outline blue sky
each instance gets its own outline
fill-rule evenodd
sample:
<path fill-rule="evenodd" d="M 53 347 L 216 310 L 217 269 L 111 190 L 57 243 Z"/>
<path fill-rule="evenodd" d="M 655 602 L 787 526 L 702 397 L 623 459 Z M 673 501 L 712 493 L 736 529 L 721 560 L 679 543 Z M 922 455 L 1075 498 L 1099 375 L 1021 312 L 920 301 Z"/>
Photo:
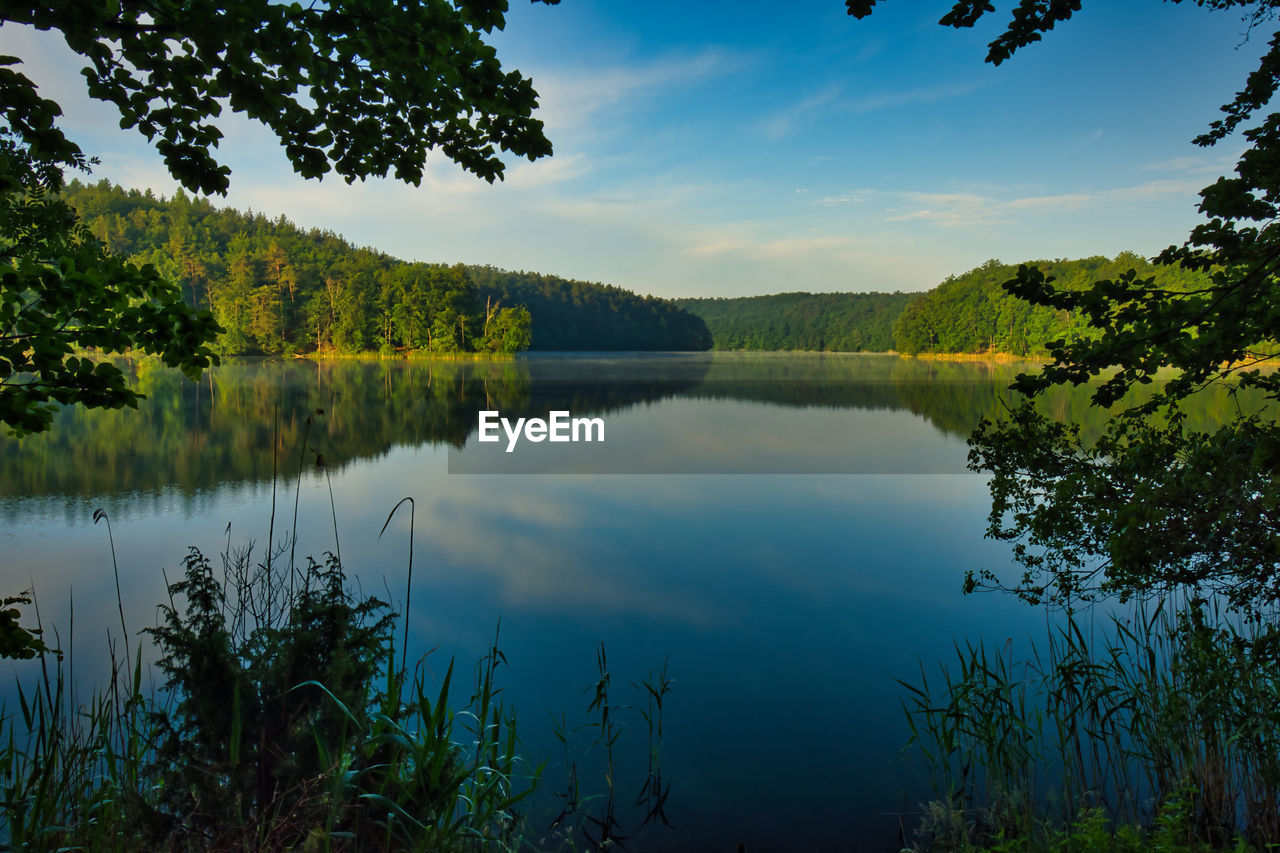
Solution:
<path fill-rule="evenodd" d="M 381 180 L 350 186 L 333 177 L 317 182 L 297 178 L 268 131 L 236 116 L 223 122 L 222 160 L 234 170 L 226 203 L 330 230 L 406 259 L 488 264 L 614 284 L 659 296 L 731 296 L 787 291 L 923 290 L 994 257 L 1007 261 L 1136 251 L 1149 255 L 1183 239 L 1198 220 L 1196 191 L 1230 169 L 1243 144 L 1237 136 L 1206 150 L 1190 144 L 1242 84 L 1270 37 L 1271 29 L 1248 35 L 1237 14 L 1145 0 L 1088 3 L 1074 18 L 997 69 L 982 62 L 986 44 L 1007 20 L 1008 1 L 975 30 L 955 31 L 935 24 L 951 3 L 889 0 L 862 22 L 846 16 L 841 0 L 634 2 L 630 0 L 564 0 L 558 7 L 516 1 L 495 43 L 505 64 L 532 76 L 555 155 L 535 163 L 512 160 L 504 183 L 490 187 L 437 157 L 419 189 Z M 175 185 L 140 135 L 120 130 L 112 108 L 85 98 L 76 60 L 56 37 L 8 25 L 0 29 L 0 51 L 22 57 L 29 75 L 66 108 L 65 129 L 101 162 L 94 177 L 169 194 Z"/>

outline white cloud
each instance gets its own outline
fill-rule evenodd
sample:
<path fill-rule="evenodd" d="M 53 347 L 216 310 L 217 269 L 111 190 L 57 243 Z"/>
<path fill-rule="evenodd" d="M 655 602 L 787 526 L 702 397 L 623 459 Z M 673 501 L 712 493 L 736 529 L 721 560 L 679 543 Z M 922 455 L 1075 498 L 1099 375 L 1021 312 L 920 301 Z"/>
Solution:
<path fill-rule="evenodd" d="M 825 197 L 814 202 L 815 205 L 822 207 L 836 207 L 861 203 L 863 200 L 861 196 L 853 195 L 845 195 L 843 196 L 831 196 Z"/>
<path fill-rule="evenodd" d="M 1103 129 L 1096 129 L 1091 133 L 1067 145 L 1067 150 L 1078 151 L 1087 148 L 1105 136 Z"/>
<path fill-rule="evenodd" d="M 919 192 L 878 193 L 886 202 L 886 219 L 891 222 L 920 221 L 947 228 L 984 227 L 1021 223 L 1070 211 L 1124 207 L 1151 200 L 1184 198 L 1191 204 L 1202 184 L 1194 180 L 1154 180 L 1138 185 L 1086 192 L 1001 197 L 980 193 L 941 193 Z"/>
<path fill-rule="evenodd" d="M 1204 168 L 1208 158 L 1195 155 L 1188 155 L 1145 164 L 1143 168 L 1150 171 L 1173 172 L 1195 171 Z"/>
<path fill-rule="evenodd" d="M 544 158 L 533 162 L 521 161 L 508 169 L 503 184 L 514 190 L 535 190 L 542 189 L 572 180 L 591 171 L 585 155 L 577 153 Z"/>
<path fill-rule="evenodd" d="M 792 291 L 913 291 L 931 288 L 949 272 L 946 260 L 925 255 L 912 238 L 899 234 L 864 235 L 850 223 L 848 232 L 831 230 L 796 233 L 791 222 L 761 220 L 703 229 L 683 236 L 680 248 L 663 267 L 679 270 L 694 283 L 681 290 L 669 285 L 661 295 L 737 296 Z"/>
<path fill-rule="evenodd" d="M 1101 194 L 1102 200 L 1108 203 L 1123 203 L 1130 200 L 1147 199 L 1158 199 L 1185 196 L 1191 202 L 1195 202 L 1201 189 L 1208 183 L 1200 178 L 1186 178 L 1151 181 L 1140 185 L 1110 190 Z"/>
<path fill-rule="evenodd" d="M 842 87 L 833 84 L 818 92 L 809 95 L 792 105 L 778 112 L 764 121 L 761 130 L 766 138 L 776 142 L 794 133 L 799 125 L 813 115 L 837 100 L 842 92 Z"/>
<path fill-rule="evenodd" d="M 923 87 L 902 91 L 860 95 L 855 97 L 845 97 L 845 87 L 834 84 L 807 96 L 767 118 L 761 123 L 761 131 L 768 140 L 776 142 L 793 135 L 807 123 L 821 116 L 844 113 L 859 114 L 914 105 L 925 105 L 968 95 L 980 88 L 982 84 L 974 82 Z"/>
<path fill-rule="evenodd" d="M 836 236 L 792 237 L 758 240 L 742 237 L 718 236 L 711 235 L 696 242 L 684 250 L 686 254 L 694 256 L 707 256 L 734 253 L 757 259 L 782 259 L 808 255 L 816 251 L 852 247 L 854 242 L 849 238 Z"/>
<path fill-rule="evenodd" d="M 1230 149 L 1216 149 L 1209 153 L 1197 153 L 1150 162 L 1143 165 L 1144 170 L 1156 172 L 1177 173 L 1208 177 L 1232 174 L 1239 158 L 1245 149 L 1238 146 Z"/>
<path fill-rule="evenodd" d="M 862 113 L 913 105 L 932 104 L 937 102 L 966 96 L 980 89 L 983 84 L 975 82 L 922 87 L 909 90 L 864 96 L 851 101 L 843 107 L 854 113 Z"/>
<path fill-rule="evenodd" d="M 693 55 L 665 57 L 648 63 L 587 68 L 566 66 L 530 70 L 539 93 L 538 117 L 546 124 L 548 135 L 554 139 L 563 135 L 590 136 L 609 129 L 610 125 L 598 124 L 599 114 L 615 107 L 625 111 L 648 99 L 676 88 L 695 86 L 707 80 L 740 70 L 749 60 L 744 56 L 716 48 L 709 48 Z"/>

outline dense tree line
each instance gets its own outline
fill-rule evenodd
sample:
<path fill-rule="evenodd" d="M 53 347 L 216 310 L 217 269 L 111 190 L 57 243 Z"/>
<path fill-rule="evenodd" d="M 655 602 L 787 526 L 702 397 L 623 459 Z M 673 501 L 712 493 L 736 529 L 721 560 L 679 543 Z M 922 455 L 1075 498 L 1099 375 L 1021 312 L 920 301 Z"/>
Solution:
<path fill-rule="evenodd" d="M 532 328 L 528 311 L 516 303 L 485 303 L 478 295 L 465 267 L 403 262 L 369 248 L 357 248 L 330 231 L 300 229 L 285 219 L 213 207 L 208 201 L 179 191 L 170 199 L 158 198 L 149 191 L 125 190 L 104 181 L 90 186 L 73 181 L 63 193 L 91 231 L 111 251 L 140 264 L 152 264 L 169 280 L 179 283 L 187 301 L 211 311 L 223 329 L 217 345 L 224 354 L 287 354 L 303 351 L 423 350 L 435 353 L 491 351 L 510 353 L 527 348 Z"/>
<path fill-rule="evenodd" d="M 895 346 L 902 353 L 1008 353 L 1021 356 L 1046 354 L 1052 340 L 1097 335 L 1080 313 L 1036 305 L 1007 291 L 1003 286 L 1017 275 L 1018 267 L 992 260 L 959 276 L 952 276 L 936 287 L 907 304 L 893 327 Z M 1054 285 L 1062 290 L 1085 291 L 1099 281 L 1117 278 L 1128 269 L 1135 269 L 1140 277 L 1153 279 L 1152 287 L 1181 293 L 1205 285 L 1208 277 L 1179 267 L 1153 264 L 1133 253 L 1122 252 L 1113 259 L 1097 256 L 1075 260 L 1032 261 L 1028 263 L 1054 279 Z"/>
<path fill-rule="evenodd" d="M 900 293 L 811 293 L 797 292 L 763 296 L 728 298 L 690 298 L 676 301 L 680 306 L 702 318 L 710 329 L 714 348 L 724 350 L 799 350 L 804 351 L 885 352 L 893 349 L 893 323 L 913 296 Z"/>
<path fill-rule="evenodd" d="M 911 355 L 922 353 L 1007 353 L 1020 356 L 1046 355 L 1053 340 L 1094 334 L 1081 314 L 1039 306 L 1008 292 L 1003 285 L 1016 277 L 1018 265 L 991 260 L 922 294 L 886 293 L 786 293 L 755 297 L 679 299 L 676 304 L 702 318 L 710 330 L 715 350 L 896 351 Z M 1156 289 L 1182 293 L 1205 285 L 1207 277 L 1178 267 L 1154 265 L 1134 253 L 1124 252 L 1111 259 L 1099 256 L 1076 260 L 1030 261 L 1062 289 L 1082 291 L 1133 268 Z"/>
<path fill-rule="evenodd" d="M 301 352 L 515 352 L 521 350 L 723 350 L 898 351 L 905 353 L 978 353 L 1045 354 L 1051 341 L 1093 334 L 1079 313 L 1035 305 L 1008 292 L 1002 285 L 1016 276 L 1018 267 L 992 260 L 921 295 L 897 293 L 788 293 L 753 297 L 664 300 L 606 285 L 488 267 L 405 262 L 369 248 L 356 247 L 331 231 L 299 228 L 286 219 L 222 208 L 180 191 L 167 200 L 148 191 L 124 190 L 105 181 L 90 185 L 72 181 L 62 194 L 108 251 L 137 263 L 154 265 L 163 277 L 179 284 L 188 303 L 211 311 L 223 329 L 216 346 L 224 354 L 291 354 Z M 1130 252 L 1118 256 L 1032 262 L 1060 288 L 1079 292 L 1132 268 L 1158 289 L 1181 293 L 1205 285 L 1206 276 L 1172 266 L 1157 266 Z"/>
<path fill-rule="evenodd" d="M 63 194 L 107 248 L 140 264 L 152 263 L 163 276 L 180 284 L 189 303 L 212 311 L 223 329 L 217 344 L 224 354 L 420 350 L 434 353 L 539 350 L 698 350 L 710 347 L 710 337 L 702 321 L 665 300 L 640 296 L 617 287 L 573 281 L 532 273 L 513 273 L 492 268 L 405 262 L 372 249 L 356 247 L 329 230 L 302 230 L 285 219 L 213 207 L 208 201 L 179 192 L 169 199 L 157 198 L 150 191 L 124 190 L 105 182 L 89 185 L 73 182 Z"/>
<path fill-rule="evenodd" d="M 468 268 L 480 298 L 503 304 L 519 303 L 527 307 L 533 319 L 534 329 L 532 349 L 580 351 L 600 350 L 687 351 L 707 350 L 712 346 L 712 336 L 703 320 L 671 301 L 650 296 L 641 296 L 615 286 L 571 280 L 530 272 L 510 272 L 486 266 Z"/>

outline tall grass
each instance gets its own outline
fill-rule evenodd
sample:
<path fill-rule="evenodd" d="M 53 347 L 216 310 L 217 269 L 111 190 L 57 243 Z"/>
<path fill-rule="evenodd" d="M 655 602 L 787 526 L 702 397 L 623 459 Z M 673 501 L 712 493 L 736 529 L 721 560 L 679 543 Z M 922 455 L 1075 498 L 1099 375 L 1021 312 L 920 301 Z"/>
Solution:
<path fill-rule="evenodd" d="M 577 796 L 555 826 L 534 825 L 521 812 L 542 774 L 521 756 L 515 711 L 504 700 L 500 677 L 507 662 L 496 633 L 465 691 L 452 659 L 433 675 L 426 655 L 410 666 L 388 604 L 353 594 L 335 554 L 286 574 L 272 568 L 273 559 L 255 559 L 252 544 L 223 552 L 220 573 L 198 549 L 189 549 L 180 579 L 169 582 L 158 625 L 145 630 L 153 649 L 136 644 L 125 655 L 109 645 L 110 671 L 105 686 L 84 699 L 77 695 L 71 657 L 40 647 L 35 683 L 18 683 L 11 704 L 0 707 L 0 851 L 367 851 L 448 851 L 536 849 L 605 849 L 625 839 L 616 801 L 614 748 L 623 732 L 616 713 L 633 708 L 611 705 L 603 645 L 599 651 L 600 679 L 589 712 L 599 716 L 590 728 L 606 754 L 605 794 Z M 645 813 L 638 827 L 667 822 L 664 808 L 670 789 L 661 772 L 664 701 L 672 686 L 665 667 L 641 685 L 648 705 L 639 712 L 649 731 L 648 771 L 635 804 Z"/>
<path fill-rule="evenodd" d="M 115 657 L 108 687 L 79 702 L 61 658 L 45 654 L 35 689 L 18 685 L 15 708 L 3 708 L 4 740 L 0 744 L 0 848 L 12 850 L 468 850 L 515 844 L 516 805 L 533 790 L 538 775 L 519 756 L 514 714 L 500 700 L 499 669 L 504 660 L 496 642 L 478 665 L 468 702 L 451 705 L 452 661 L 436 685 L 422 659 L 411 674 L 399 667 L 392 620 L 384 603 L 351 595 L 337 559 L 309 564 L 304 591 L 291 602 L 272 596 L 261 584 L 288 582 L 248 563 L 248 553 L 230 554 L 227 590 L 202 554 L 193 549 L 186 559 L 183 579 L 172 584 L 162 624 L 151 630 L 167 680 L 160 688 L 147 687 L 140 648 L 129 666 Z M 277 619 L 263 609 L 268 600 L 289 610 Z"/>
<path fill-rule="evenodd" d="M 558 812 L 538 839 L 536 849 L 558 848 L 604 850 L 649 844 L 666 829 L 674 828 L 665 811 L 670 793 L 670 781 L 664 781 L 661 759 L 665 724 L 665 700 L 674 687 L 666 662 L 657 673 L 650 672 L 645 680 L 629 685 L 643 696 L 644 706 L 617 703 L 605 645 L 598 645 L 596 657 L 598 679 L 585 691 L 589 697 L 586 721 L 571 729 L 564 714 L 554 722 L 554 733 L 564 749 L 565 783 L 555 795 L 562 802 Z M 637 715 L 643 723 L 648 735 L 647 763 L 639 790 L 628 808 L 623 787 L 619 745 L 629 727 L 626 720 Z M 604 789 L 597 791 L 580 783 L 582 777 L 601 779 Z M 587 742 L 584 747 L 576 736 L 585 732 Z"/>
<path fill-rule="evenodd" d="M 1020 657 L 1009 642 L 996 650 L 980 643 L 957 646 L 954 664 L 932 678 L 922 669 L 918 683 L 903 682 L 914 750 L 930 769 L 939 801 L 930 808 L 920 841 L 923 848 L 957 849 L 1009 839 L 1053 849 L 1052 839 L 1103 816 L 1116 824 L 1159 829 L 1167 840 L 1176 822 L 1188 849 L 1227 847 L 1242 842 L 1262 848 L 1280 843 L 1280 656 L 1276 655 L 1275 631 L 1268 620 L 1227 618 L 1209 600 L 1167 598 L 1143 601 L 1124 614 L 1097 615 L 1068 612 L 1049 626 L 1046 640 Z"/>
<path fill-rule="evenodd" d="M 662 770 L 665 701 L 673 686 L 665 668 L 635 686 L 646 699 L 641 707 L 614 704 L 603 645 L 598 651 L 599 679 L 590 691 L 588 747 L 572 758 L 572 790 L 553 825 L 535 825 L 520 810 L 539 785 L 541 771 L 521 756 L 516 714 L 502 697 L 501 672 L 507 663 L 496 633 L 459 704 L 459 675 L 452 660 L 434 677 L 424 656 L 408 671 L 386 603 L 352 595 L 336 557 L 309 563 L 291 598 L 265 587 L 290 583 L 244 549 L 225 552 L 220 574 L 196 548 L 189 551 L 181 578 L 171 583 L 160 624 L 149 630 L 163 682 L 156 684 L 139 645 L 131 662 L 111 648 L 111 672 L 106 687 L 81 700 L 66 656 L 44 651 L 34 685 L 18 683 L 13 706 L 0 708 L 0 850 L 45 851 L 276 851 L 599 849 L 624 846 L 640 830 L 669 823 L 665 810 L 671 787 Z M 627 727 L 621 715 L 638 714 L 648 732 L 647 768 L 631 810 L 621 800 L 615 750 Z M 575 773 L 579 758 L 594 768 L 603 756 L 603 790 L 579 790 Z"/>
<path fill-rule="evenodd" d="M 497 636 L 476 666 L 467 700 L 458 704 L 454 660 L 435 678 L 426 655 L 409 665 L 407 614 L 397 647 L 396 616 L 386 602 L 352 592 L 343 571 L 333 490 L 323 456 L 307 446 L 315 408 L 307 418 L 299 456 L 292 528 L 285 541 L 275 542 L 275 476 L 266 552 L 255 558 L 253 543 L 233 549 L 229 524 L 219 574 L 198 548 L 189 549 L 180 579 L 169 581 L 158 624 L 141 632 L 152 640 L 155 666 L 144 666 L 144 648 L 129 643 L 110 519 L 99 509 L 93 519 L 107 523 L 124 651 L 110 644 L 107 684 L 84 700 L 77 695 L 71 655 L 49 650 L 39 639 L 44 627 L 5 648 L 38 658 L 39 672 L 33 684 L 18 683 L 12 704 L 0 708 L 0 851 L 367 851 L 465 851 L 526 848 L 535 835 L 570 849 L 611 847 L 623 840 L 615 794 L 614 748 L 622 732 L 610 699 L 603 644 L 598 655 L 600 678 L 588 713 L 600 714 L 595 744 L 606 751 L 606 795 L 575 799 L 565 821 L 551 828 L 527 825 L 517 811 L 538 786 L 541 772 L 520 755 L 516 715 L 503 696 L 500 671 L 507 664 Z M 301 477 L 309 451 L 329 484 L 335 550 L 323 560 L 295 563 Z M 665 667 L 643 684 L 648 705 L 639 713 L 649 729 L 648 772 L 635 805 L 645 810 L 640 826 L 667 821 L 664 808 L 670 790 L 660 771 L 664 701 L 672 686 Z M 393 507 L 379 537 L 405 502 L 410 509 L 405 609 L 412 599 L 415 501 L 407 496 Z M 17 610 L 0 610 L 0 631 L 16 625 Z M 273 476 L 279 472 L 279 446 L 273 448 Z M 4 600 L 2 607 L 30 601 L 22 596 Z M 603 799 L 600 812 L 587 803 Z"/>

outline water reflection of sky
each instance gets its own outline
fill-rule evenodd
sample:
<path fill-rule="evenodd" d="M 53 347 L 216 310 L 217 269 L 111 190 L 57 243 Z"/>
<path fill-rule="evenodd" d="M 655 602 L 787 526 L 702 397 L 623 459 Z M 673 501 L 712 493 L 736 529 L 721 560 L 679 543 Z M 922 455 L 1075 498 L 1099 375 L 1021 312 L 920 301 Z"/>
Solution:
<path fill-rule="evenodd" d="M 604 442 L 531 443 L 521 437 L 513 444 L 503 432 L 499 442 L 480 442 L 476 433 L 470 436 L 465 447 L 449 451 L 449 472 L 457 474 L 480 473 L 737 474 L 956 473 L 964 472 L 963 440 L 960 436 L 944 437 L 923 418 L 901 410 L 877 410 L 812 406 L 803 408 L 742 400 L 674 398 L 638 406 L 604 416 Z"/>
<path fill-rule="evenodd" d="M 406 494 L 417 502 L 411 640 L 440 671 L 451 654 L 466 664 L 482 655 L 500 618 L 508 699 L 520 709 L 526 750 L 549 758 L 548 779 L 563 772 L 547 712 L 582 721 L 595 676 L 595 645 L 605 642 L 620 702 L 636 699 L 628 685 L 669 660 L 675 688 L 669 699 L 665 763 L 674 786 L 669 813 L 677 828 L 672 845 L 711 849 L 798 849 L 884 849 L 896 840 L 899 811 L 912 811 L 924 795 L 918 766 L 894 761 L 906 738 L 896 679 L 917 677 L 921 661 L 946 659 L 956 638 L 1027 636 L 1042 617 L 1006 598 L 960 595 L 965 570 L 1008 566 L 1005 548 L 982 539 L 988 502 L 983 477 L 967 474 L 907 474 L 898 462 L 866 468 L 900 473 L 835 476 L 777 475 L 451 475 L 444 447 L 399 447 L 331 472 L 334 508 L 325 476 L 311 471 L 301 481 L 298 523 L 300 554 L 334 549 L 333 513 L 346 563 L 364 591 L 403 602 L 410 521 L 404 506 L 379 539 L 388 512 Z M 850 412 L 728 400 L 676 400 L 625 411 L 639 430 L 687 417 L 710 423 L 720 418 L 759 426 L 745 447 L 700 442 L 683 450 L 691 459 L 777 452 L 821 460 L 862 452 L 882 461 L 904 453 L 928 461 L 927 470 L 964 471 L 964 443 L 905 410 L 857 412 L 866 428 L 851 436 L 839 432 Z M 266 540 L 272 501 L 271 483 L 218 485 L 192 499 L 178 492 L 104 498 L 112 523 L 130 629 L 152 625 L 163 590 L 162 567 L 174 578 L 189 544 L 213 556 L 225 548 L 228 522 L 234 545 Z M 45 624 L 68 625 L 73 593 L 79 668 L 85 670 L 118 620 L 107 530 L 92 523 L 92 497 L 75 502 L 30 498 L 11 506 L 3 532 L 7 586 L 36 583 Z M 275 491 L 277 538 L 291 527 L 296 480 L 283 479 Z M 630 753 L 643 759 L 644 735 L 633 719 Z M 584 786 L 599 785 L 584 761 Z"/>

